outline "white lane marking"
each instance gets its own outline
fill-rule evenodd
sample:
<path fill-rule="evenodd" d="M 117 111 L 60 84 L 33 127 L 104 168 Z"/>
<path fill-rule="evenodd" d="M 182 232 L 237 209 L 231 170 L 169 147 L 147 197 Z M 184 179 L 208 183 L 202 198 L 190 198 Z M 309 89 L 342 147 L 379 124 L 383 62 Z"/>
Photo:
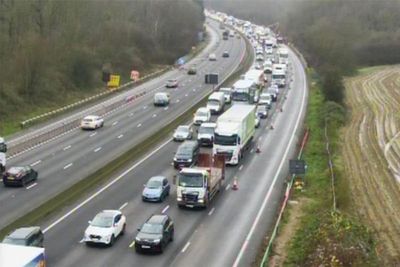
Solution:
<path fill-rule="evenodd" d="M 158 114 L 153 114 L 152 116 L 154 119 L 157 115 Z"/>
<path fill-rule="evenodd" d="M 239 168 L 239 172 L 240 171 L 243 169 L 243 165 L 242 164 Z"/>
<path fill-rule="evenodd" d="M 188 97 L 188 94 L 185 94 L 185 97 Z"/>
<path fill-rule="evenodd" d="M 64 152 L 65 151 L 71 148 L 73 146 L 69 145 L 63 148 Z"/>
<path fill-rule="evenodd" d="M 254 149 L 251 149 L 250 153 L 253 153 L 254 151 Z"/>
<path fill-rule="evenodd" d="M 121 134 L 116 138 L 120 139 L 125 135 Z"/>
<path fill-rule="evenodd" d="M 25 188 L 28 190 L 36 186 L 38 184 L 36 182 L 27 187 Z"/>
<path fill-rule="evenodd" d="M 94 150 L 95 153 L 101 150 L 102 148 L 103 147 L 99 147 L 95 149 Z"/>
<path fill-rule="evenodd" d="M 84 243 L 84 239 L 83 238 L 78 242 L 80 243 Z"/>
<path fill-rule="evenodd" d="M 98 133 L 96 132 L 93 133 L 88 136 L 91 137 L 92 137 L 96 135 Z"/>
<path fill-rule="evenodd" d="M 231 185 L 229 183 L 226 187 L 225 191 L 226 189 L 226 191 L 229 190 L 229 189 Z"/>
<path fill-rule="evenodd" d="M 215 207 L 213 207 L 208 214 L 210 216 L 214 213 L 215 209 Z"/>
<path fill-rule="evenodd" d="M 143 109 L 147 109 L 147 105 L 146 104 L 143 108 Z"/>
<path fill-rule="evenodd" d="M 129 117 L 131 117 L 135 114 L 133 113 L 131 113 L 130 112 Z"/>
<path fill-rule="evenodd" d="M 180 101 L 180 99 L 178 99 L 177 98 L 176 103 L 179 103 Z"/>
<path fill-rule="evenodd" d="M 287 146 L 281 161 L 278 168 L 277 172 L 276 172 L 272 182 L 259 210 L 253 223 L 249 231 L 233 264 L 233 267 L 237 267 L 239 264 L 248 245 L 248 244 L 263 213 L 267 203 L 271 195 L 277 180 L 285 162 L 293 141 L 297 132 L 300 122 L 305 104 L 306 97 L 306 93 L 307 87 L 305 74 L 303 71 L 302 73 L 304 84 L 303 93 L 301 107 L 296 121 L 294 130 L 292 131 L 292 135 Z"/>
<path fill-rule="evenodd" d="M 168 210 L 170 206 L 168 204 L 162 211 L 161 213 L 163 214 Z"/>
<path fill-rule="evenodd" d="M 164 108 L 164 110 L 168 110 L 168 106 Z"/>
<path fill-rule="evenodd" d="M 112 126 L 114 126 L 118 124 L 118 121 L 116 121 L 112 123 Z"/>
<path fill-rule="evenodd" d="M 129 248 L 132 248 L 135 244 L 135 240 L 133 240 L 131 244 L 130 243 Z"/>
<path fill-rule="evenodd" d="M 197 91 L 195 90 L 197 89 L 193 88 L 193 92 Z"/>
<path fill-rule="evenodd" d="M 137 126 L 138 128 L 142 126 L 142 124 L 140 122 Z"/>
<path fill-rule="evenodd" d="M 71 210 L 55 221 L 43 230 L 44 233 L 48 231 L 70 216 L 79 209 L 88 203 L 103 192 L 109 188 L 115 183 L 120 180 L 124 177 L 130 172 L 136 168 L 145 161 L 155 154 L 169 143 L 173 139 L 168 139 L 168 140 L 155 149 L 150 153 L 146 156 L 133 165 L 113 180 L 97 191 L 82 202 L 76 206 Z"/>
<path fill-rule="evenodd" d="M 128 204 L 128 202 L 126 202 L 122 205 L 121 206 L 119 209 L 120 211 L 125 208 Z"/>
<path fill-rule="evenodd" d="M 73 164 L 74 163 L 70 163 L 66 165 L 66 167 L 65 165 L 63 169 L 65 170 L 66 169 L 72 166 Z"/>
<path fill-rule="evenodd" d="M 181 252 L 184 253 L 190 245 L 190 242 L 187 242 Z"/>
<path fill-rule="evenodd" d="M 35 162 L 29 165 L 32 167 L 35 166 L 41 163 L 41 160 L 39 160 Z"/>

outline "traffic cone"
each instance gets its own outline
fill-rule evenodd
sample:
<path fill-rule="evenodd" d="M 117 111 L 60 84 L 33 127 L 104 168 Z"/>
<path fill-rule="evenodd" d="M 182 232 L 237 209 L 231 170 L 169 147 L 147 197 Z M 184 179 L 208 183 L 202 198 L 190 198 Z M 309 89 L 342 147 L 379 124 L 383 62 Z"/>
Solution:
<path fill-rule="evenodd" d="M 256 152 L 256 153 L 260 153 L 261 151 L 260 147 L 257 143 Z"/>
<path fill-rule="evenodd" d="M 283 107 L 281 107 L 280 110 L 280 112 L 283 112 Z"/>
<path fill-rule="evenodd" d="M 273 124 L 271 124 L 270 127 L 271 130 L 275 129 L 274 128 Z"/>
<path fill-rule="evenodd" d="M 234 178 L 233 184 L 232 187 L 233 190 L 238 190 L 238 185 L 237 178 Z"/>

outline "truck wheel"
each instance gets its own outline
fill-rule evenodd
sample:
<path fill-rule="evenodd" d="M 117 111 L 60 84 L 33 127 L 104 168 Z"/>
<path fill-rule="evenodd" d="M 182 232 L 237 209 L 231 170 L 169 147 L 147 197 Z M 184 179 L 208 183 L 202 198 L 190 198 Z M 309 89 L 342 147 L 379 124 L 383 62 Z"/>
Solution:
<path fill-rule="evenodd" d="M 5 167 L 1 164 L 0 165 L 0 174 L 1 174 L 5 171 Z"/>

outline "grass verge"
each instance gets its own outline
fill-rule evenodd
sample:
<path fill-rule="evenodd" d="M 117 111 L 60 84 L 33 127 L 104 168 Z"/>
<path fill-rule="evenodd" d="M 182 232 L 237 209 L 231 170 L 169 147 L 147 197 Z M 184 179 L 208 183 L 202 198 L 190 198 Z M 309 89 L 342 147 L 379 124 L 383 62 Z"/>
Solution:
<path fill-rule="evenodd" d="M 38 207 L 33 209 L 13 222 L 3 227 L 0 231 L 0 237 L 1 239 L 8 233 L 14 229 L 19 227 L 38 224 L 66 206 L 74 203 L 79 199 L 85 196 L 87 193 L 100 185 L 105 183 L 119 171 L 126 167 L 134 161 L 142 157 L 158 144 L 164 140 L 177 126 L 189 120 L 197 108 L 204 105 L 207 99 L 206 95 L 202 100 L 178 117 L 170 122 L 160 130 L 142 140 L 135 146 L 117 158 L 113 160 L 101 168 L 73 185 L 64 191 L 56 195 Z M 234 73 L 221 85 L 226 86 L 231 84 L 234 79 L 240 78 L 241 73 L 249 68 L 253 62 L 252 46 L 246 41 L 246 54 L 251 56 L 246 56 L 244 60 L 238 67 Z"/>
<path fill-rule="evenodd" d="M 289 244 L 286 244 L 287 256 L 284 265 L 289 266 L 379 266 L 375 252 L 375 243 L 369 230 L 357 221 L 358 220 L 343 208 L 349 205 L 347 186 L 343 173 L 344 172 L 341 162 L 341 157 L 338 151 L 340 128 L 345 120 L 345 115 L 341 107 L 336 104 L 324 101 L 318 78 L 312 70 L 309 74 L 311 80 L 308 112 L 306 118 L 306 126 L 311 129 L 309 140 L 304 152 L 304 158 L 307 164 L 306 185 L 305 190 L 294 192 L 292 199 L 308 198 L 309 202 L 303 207 L 300 223 Z M 328 131 L 331 153 L 333 153 L 334 169 L 336 177 L 336 188 L 338 203 L 338 211 L 332 211 L 332 195 L 331 180 L 328 165 L 328 156 L 325 149 L 326 142 L 324 132 L 325 118 L 328 118 Z"/>

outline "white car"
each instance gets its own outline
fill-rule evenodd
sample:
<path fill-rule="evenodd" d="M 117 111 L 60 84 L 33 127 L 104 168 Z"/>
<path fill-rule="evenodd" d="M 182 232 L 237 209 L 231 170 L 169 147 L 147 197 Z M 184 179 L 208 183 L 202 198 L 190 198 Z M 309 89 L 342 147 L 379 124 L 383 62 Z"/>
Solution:
<path fill-rule="evenodd" d="M 272 96 L 268 93 L 262 93 L 259 100 L 258 104 L 261 105 L 265 105 L 269 108 L 271 107 L 272 101 Z"/>
<path fill-rule="evenodd" d="M 193 134 L 193 130 L 192 130 L 191 126 L 187 125 L 180 125 L 175 131 L 173 135 L 173 140 L 176 141 L 181 141 L 188 140 L 192 139 Z"/>
<path fill-rule="evenodd" d="M 174 88 L 178 87 L 178 80 L 176 79 L 169 79 L 168 81 L 167 79 L 166 87 L 169 88 Z"/>
<path fill-rule="evenodd" d="M 195 125 L 200 125 L 205 122 L 209 122 L 211 118 L 211 114 L 210 110 L 205 107 L 200 107 L 196 112 L 194 116 L 193 123 Z"/>
<path fill-rule="evenodd" d="M 104 119 L 99 116 L 94 115 L 90 115 L 85 117 L 84 117 L 81 122 L 81 129 L 91 129 L 95 130 L 96 129 L 104 126 Z"/>
<path fill-rule="evenodd" d="M 217 59 L 216 55 L 213 53 L 212 52 L 209 56 L 209 61 L 216 61 Z"/>
<path fill-rule="evenodd" d="M 94 217 L 93 221 L 89 221 L 89 225 L 85 231 L 83 240 L 86 244 L 95 243 L 100 243 L 105 244 L 111 246 L 113 245 L 117 237 L 124 234 L 126 226 L 126 217 L 118 210 L 103 210 Z"/>

